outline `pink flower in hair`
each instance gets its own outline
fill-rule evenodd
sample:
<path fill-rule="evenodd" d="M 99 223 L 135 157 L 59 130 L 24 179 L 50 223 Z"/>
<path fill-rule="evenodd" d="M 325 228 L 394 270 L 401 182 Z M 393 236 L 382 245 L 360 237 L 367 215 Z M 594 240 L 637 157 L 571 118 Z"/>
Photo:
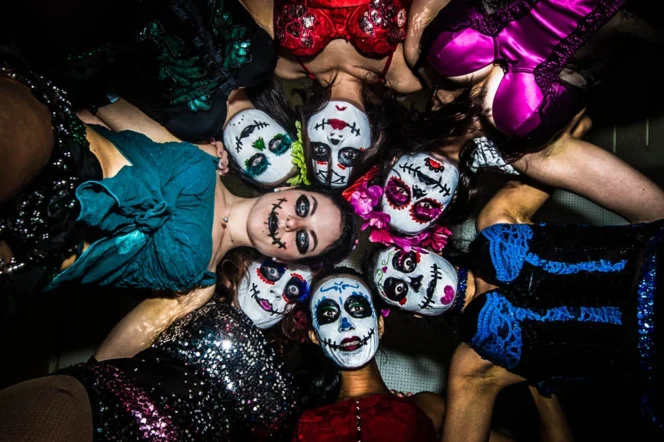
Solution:
<path fill-rule="evenodd" d="M 448 238 L 452 235 L 452 232 L 444 226 L 437 226 L 427 232 L 427 236 L 423 239 L 421 243 L 423 247 L 428 247 L 437 252 L 441 252 L 447 243 Z"/>

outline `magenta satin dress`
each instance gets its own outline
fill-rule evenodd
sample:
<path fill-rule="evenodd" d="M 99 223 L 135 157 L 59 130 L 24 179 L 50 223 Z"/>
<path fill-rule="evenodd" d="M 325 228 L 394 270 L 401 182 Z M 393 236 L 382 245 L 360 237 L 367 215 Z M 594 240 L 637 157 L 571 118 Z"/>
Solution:
<path fill-rule="evenodd" d="M 498 130 L 511 137 L 526 138 L 535 143 L 544 144 L 563 128 L 584 105 L 583 90 L 562 80 L 559 75 L 574 52 L 617 12 L 625 0 L 517 0 L 491 14 L 487 13 L 480 0 L 453 0 L 430 25 L 437 34 L 431 38 L 432 42 L 426 55 L 428 63 L 442 76 L 451 77 L 469 74 L 493 63 L 502 66 L 506 74 L 499 86 L 493 102 L 493 117 Z"/>

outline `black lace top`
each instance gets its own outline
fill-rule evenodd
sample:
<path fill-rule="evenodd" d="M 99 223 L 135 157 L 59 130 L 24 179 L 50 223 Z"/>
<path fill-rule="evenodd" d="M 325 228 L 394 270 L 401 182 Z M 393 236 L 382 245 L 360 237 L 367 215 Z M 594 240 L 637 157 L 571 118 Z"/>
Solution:
<path fill-rule="evenodd" d="M 561 380 L 586 379 L 640 374 L 636 379 L 648 388 L 654 388 L 654 376 L 658 369 L 654 351 L 656 322 L 654 307 L 661 297 L 661 273 L 664 249 L 661 240 L 664 233 L 664 221 L 628 226 L 591 227 L 587 226 L 497 224 L 482 231 L 470 246 L 475 272 L 498 288 L 477 297 L 466 307 L 462 316 L 462 338 L 484 358 L 542 387 Z"/>
<path fill-rule="evenodd" d="M 115 94 L 127 99 L 184 141 L 201 141 L 213 137 L 220 139 L 226 116 L 226 103 L 231 90 L 256 85 L 272 74 L 276 65 L 277 55 L 275 43 L 238 1 L 218 0 L 152 0 L 132 1 L 124 0 L 118 5 L 125 13 L 98 12 L 99 17 L 76 10 L 82 21 L 111 19 L 113 26 L 104 26 L 101 38 L 96 29 L 81 25 L 79 32 L 64 40 L 56 35 L 52 44 L 51 33 L 40 30 L 17 38 L 17 44 L 34 68 L 70 92 L 75 107 L 84 106 L 94 109 L 109 102 L 108 93 Z M 71 12 L 64 6 L 56 9 L 65 17 Z M 59 33 L 56 19 L 53 31 Z M 103 11 L 109 11 L 108 4 Z"/>

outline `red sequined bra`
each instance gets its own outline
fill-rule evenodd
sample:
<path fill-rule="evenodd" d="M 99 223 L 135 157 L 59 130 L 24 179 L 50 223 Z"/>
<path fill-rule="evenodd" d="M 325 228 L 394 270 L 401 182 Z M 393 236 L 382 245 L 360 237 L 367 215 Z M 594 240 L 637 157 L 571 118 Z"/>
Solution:
<path fill-rule="evenodd" d="M 410 0 L 275 0 L 274 21 L 276 36 L 281 46 L 287 48 L 296 56 L 311 56 L 317 54 L 333 39 L 342 38 L 350 42 L 364 57 L 381 58 L 392 53 L 405 38 L 405 28 Z"/>
<path fill-rule="evenodd" d="M 417 406 L 407 398 L 402 398 L 391 395 L 372 395 L 359 398 L 348 399 L 329 405 L 305 411 L 300 418 L 293 436 L 293 442 L 354 442 L 360 440 L 364 442 L 436 442 L 437 438 L 435 427 L 427 415 Z"/>

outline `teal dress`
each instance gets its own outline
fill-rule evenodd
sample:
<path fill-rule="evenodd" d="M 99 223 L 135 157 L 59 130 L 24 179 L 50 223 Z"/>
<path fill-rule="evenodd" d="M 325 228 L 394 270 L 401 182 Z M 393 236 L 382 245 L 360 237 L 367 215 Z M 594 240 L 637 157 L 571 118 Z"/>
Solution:
<path fill-rule="evenodd" d="M 69 282 L 131 288 L 146 288 L 160 290 L 184 290 L 214 284 L 215 274 L 207 270 L 212 254 L 212 229 L 214 210 L 217 159 L 207 154 L 192 144 L 179 142 L 157 143 L 143 135 L 132 131 L 114 132 L 100 126 L 93 126 L 94 130 L 109 140 L 132 165 L 123 167 L 113 178 L 83 182 L 76 190 L 76 197 L 81 207 L 77 222 L 97 238 L 70 267 L 57 274 L 47 287 L 48 291 Z"/>

